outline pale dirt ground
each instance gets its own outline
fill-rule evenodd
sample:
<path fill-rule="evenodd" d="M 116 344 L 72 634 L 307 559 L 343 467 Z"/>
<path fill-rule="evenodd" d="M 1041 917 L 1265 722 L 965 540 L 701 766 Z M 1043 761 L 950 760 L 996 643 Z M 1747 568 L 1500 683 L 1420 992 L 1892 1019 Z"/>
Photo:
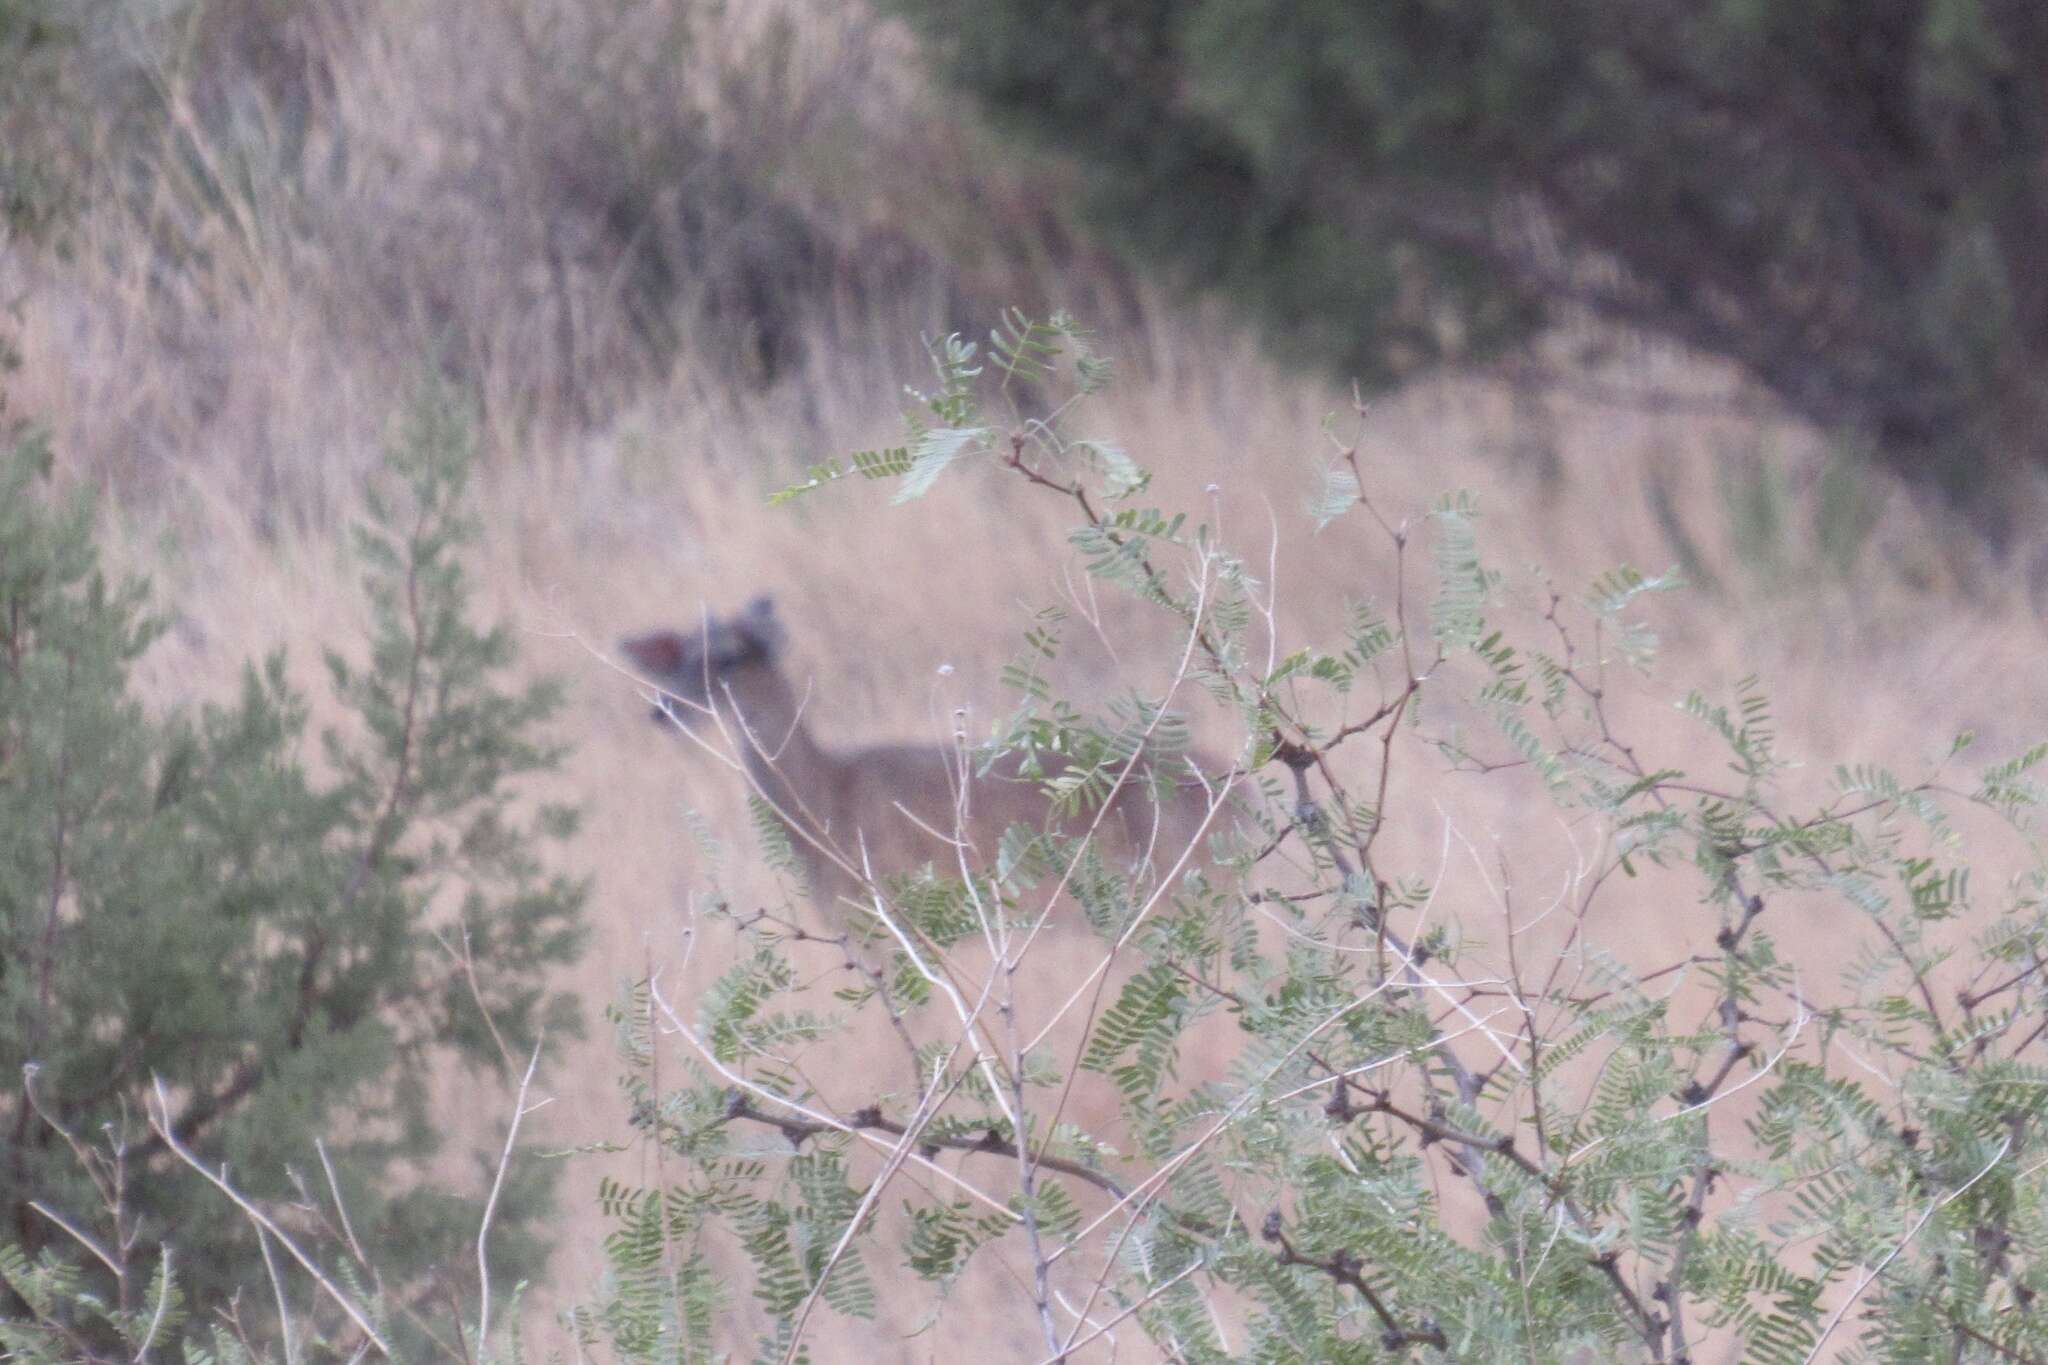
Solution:
<path fill-rule="evenodd" d="M 476 564 L 484 608 L 522 631 L 524 666 L 570 679 L 560 733 L 577 747 L 548 794 L 581 800 L 589 818 L 569 857 L 596 874 L 590 954 L 564 982 L 587 1002 L 591 1036 L 554 1057 L 537 1139 L 560 1147 L 629 1137 L 600 1007 L 653 966 L 681 1002 L 720 966 L 721 931 L 684 948 L 708 874 L 682 816 L 699 810 L 729 849 L 724 885 L 741 904 L 769 893 L 745 864 L 745 818 L 732 777 L 652 728 L 630 682 L 606 664 L 611 640 L 775 592 L 818 734 L 837 746 L 945 737 L 963 705 L 977 734 L 1008 704 L 996 679 L 1034 608 L 1067 599 L 1080 567 L 1064 543 L 1065 509 L 988 471 L 960 470 L 919 506 L 890 508 L 886 488 L 846 487 L 792 507 L 767 508 L 763 495 L 810 460 L 894 439 L 899 385 L 927 377 L 913 341 L 919 329 L 984 330 L 989 319 L 945 317 L 927 297 L 855 308 L 816 334 L 803 370 L 764 396 L 742 392 L 687 354 L 671 373 L 641 379 L 578 436 L 498 420 L 534 376 L 519 367 L 537 303 L 517 280 L 475 308 L 504 321 L 484 377 L 483 541 Z M 1800 428 L 1731 415 L 1655 414 L 1557 396 L 1546 406 L 1560 473 L 1549 481 L 1514 451 L 1532 416 L 1498 383 L 1428 382 L 1372 405 L 1360 440 L 1373 500 L 1418 525 L 1430 501 L 1455 486 L 1480 493 L 1486 558 L 1515 577 L 1537 562 L 1569 593 L 1619 562 L 1662 571 L 1675 551 L 1649 510 L 1652 472 L 1668 486 L 1726 590 L 1661 599 L 1647 610 L 1666 638 L 1656 680 L 1617 682 L 1615 705 L 1653 765 L 1718 767 L 1709 737 L 1670 709 L 1688 687 L 1721 693 L 1753 671 L 1773 695 L 1785 750 L 1818 760 L 1796 780 L 1818 797 L 1837 758 L 1887 762 L 1914 776 L 1958 729 L 1975 728 L 1987 763 L 2048 729 L 2035 681 L 2044 635 L 2023 594 L 1994 572 L 1963 583 L 1957 530 L 1892 490 L 1861 563 L 1847 579 L 1822 570 L 1807 531 L 1822 443 Z M 12 258 L 4 272 L 29 301 L 18 329 L 25 365 L 7 384 L 13 408 L 52 427 L 64 476 L 102 488 L 114 560 L 150 573 L 176 625 L 140 670 L 145 695 L 166 707 L 229 694 L 242 660 L 279 645 L 317 699 L 320 647 L 360 640 L 364 615 L 341 535 L 415 349 L 362 326 L 333 262 L 277 247 L 262 224 L 220 225 L 210 270 L 163 286 L 118 221 L 95 219 L 70 263 Z M 1143 358 L 1085 424 L 1158 471 L 1155 501 L 1209 520 L 1276 582 L 1278 647 L 1336 643 L 1348 599 L 1389 596 L 1394 568 L 1385 543 L 1359 516 L 1318 536 L 1303 513 L 1329 418 L 1350 434 L 1349 396 L 1334 386 L 1281 373 L 1217 322 L 1154 304 L 1147 333 L 1110 342 Z M 1499 959 L 1505 901 L 1523 924 L 1598 853 L 1598 832 L 1559 815 L 1523 780 L 1451 777 L 1415 748 L 1389 842 L 1394 863 L 1442 884 L 1435 908 Z M 1021 1254 L 1006 1245 L 923 1335 L 924 1299 L 886 1294 L 882 1322 L 819 1321 L 817 1360 L 1036 1359 Z M 436 42 L 394 19 L 340 81 L 344 123 L 399 149 Z M 1648 880 L 1608 892 L 1587 932 L 1638 966 L 1661 965 L 1712 934 L 1689 887 Z M 1794 510 L 1775 587 L 1736 566 L 1716 479 L 1731 462 L 1755 458 L 1785 472 Z M 1160 624 L 1105 598 L 1102 640 L 1074 621 L 1066 678 L 1083 697 L 1159 681 L 1176 642 Z M 552 1282 L 532 1298 L 537 1324 L 589 1286 L 601 1263 L 593 1192 L 600 1173 L 646 1182 L 656 1174 L 643 1150 L 570 1165 Z M 1771 916 L 1782 944 L 1830 969 L 1861 932 L 1846 906 L 1814 903 Z M 876 1038 L 859 1033 L 805 1057 L 830 1100 L 852 1109 L 874 1092 Z M 1622 377 L 1724 394 L 1728 379 L 1698 362 L 1655 353 L 1624 363 Z M 401 198 L 419 186 L 374 180 L 396 157 L 360 159 L 351 193 Z M 503 1116 L 505 1096 L 450 1089 L 449 1114 Z M 1056 944 L 1040 964 L 1062 982 L 1082 968 L 1074 948 Z M 1354 749 L 1342 770 L 1361 785 L 1372 776 L 1373 751 Z M 460 243 L 435 237 L 434 269 L 459 269 Z M 1231 739 L 1196 707 L 1198 730 L 1213 749 Z M 1988 893 L 2014 851 L 2008 843 L 1980 875 Z M 1147 1358 L 1127 1332 L 1117 1360 Z M 1539 953 L 1561 918 L 1523 942 Z"/>

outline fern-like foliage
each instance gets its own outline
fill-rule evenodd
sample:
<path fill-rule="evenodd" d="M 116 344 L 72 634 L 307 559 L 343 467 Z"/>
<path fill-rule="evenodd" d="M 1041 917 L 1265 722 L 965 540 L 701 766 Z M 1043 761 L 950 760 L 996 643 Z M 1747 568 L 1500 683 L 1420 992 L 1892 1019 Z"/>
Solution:
<path fill-rule="evenodd" d="M 1375 506 L 1348 454 L 1322 473 L 1302 531 L 1360 518 L 1375 552 L 1326 566 L 1356 604 L 1322 636 L 1296 639 L 1255 570 L 1200 513 L 1164 506 L 1134 453 L 1083 432 L 1108 368 L 1073 321 L 1007 314 L 984 347 L 951 336 L 929 346 L 937 388 L 914 393 L 903 445 L 812 472 L 809 488 L 855 473 L 892 479 L 907 500 L 945 479 L 1009 479 L 1009 495 L 1054 498 L 1073 516 L 1062 568 L 1120 654 L 1144 637 L 1103 604 L 1160 625 L 1174 657 L 1083 701 L 1063 693 L 1068 607 L 1033 616 L 1004 679 L 1013 703 L 973 755 L 974 777 L 1039 793 L 1046 818 L 985 832 L 930 866 L 888 868 L 863 894 L 885 926 L 734 916 L 700 939 L 687 1009 L 644 982 L 613 1010 L 628 1130 L 656 1152 L 654 1184 L 599 1183 L 607 1281 L 569 1320 L 584 1354 L 624 1360 L 829 1359 L 845 1323 L 926 1325 L 973 1302 L 975 1338 L 1042 1360 L 1153 1354 L 1185 1362 L 2048 1361 L 2048 1181 L 2048 868 L 2030 839 L 2046 745 L 1956 780 L 1957 742 L 1925 773 L 1791 753 L 1761 678 L 1724 697 L 1660 680 L 1651 610 L 1677 580 L 1619 567 L 1578 592 L 1488 566 L 1476 501 L 1456 493 L 1429 509 L 1426 538 Z M 130 1342 L 136 1305 L 83 1305 L 68 1263 L 3 1249 L 0 1271 L 21 1303 L 4 1340 L 27 1360 L 51 1359 L 80 1313 Z M 1137 857 L 1104 836 L 1134 787 L 1178 846 Z M 759 859 L 788 879 L 805 859 L 774 809 L 751 808 Z"/>

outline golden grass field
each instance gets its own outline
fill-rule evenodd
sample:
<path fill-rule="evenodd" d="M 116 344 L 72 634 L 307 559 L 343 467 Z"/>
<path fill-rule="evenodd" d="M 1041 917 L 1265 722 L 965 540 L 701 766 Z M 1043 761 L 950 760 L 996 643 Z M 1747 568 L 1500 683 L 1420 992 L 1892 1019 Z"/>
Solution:
<path fill-rule="evenodd" d="M 836 745 L 944 737 L 960 705 L 983 727 L 1008 704 L 995 681 L 1034 608 L 1067 599 L 1079 574 L 1060 505 L 989 470 L 959 470 L 923 503 L 892 508 L 885 487 L 848 487 L 777 509 L 764 496 L 811 460 L 892 440 L 901 385 L 926 378 L 918 331 L 985 332 L 993 317 L 948 311 L 958 280 L 1082 305 L 1111 293 L 1081 262 L 1072 294 L 1015 210 L 1029 187 L 974 171 L 953 130 L 902 65 L 899 40 L 823 8 L 795 11 L 786 75 L 751 94 L 722 87 L 758 68 L 765 14 L 715 22 L 684 65 L 679 87 L 735 140 L 788 139 L 781 182 L 854 258 L 908 240 L 920 249 L 886 295 L 865 282 L 801 321 L 801 357 L 765 388 L 687 341 L 659 368 L 635 358 L 595 255 L 548 276 L 546 179 L 597 149 L 546 144 L 547 93 L 524 90 L 506 15 L 583 61 L 621 60 L 635 42 L 566 2 L 510 0 L 472 13 L 309 8 L 300 40 L 323 53 L 333 81 L 309 136 L 320 155 L 349 154 L 332 176 L 264 181 L 224 208 L 168 185 L 151 203 L 93 206 L 64 256 L 16 243 L 0 256 L 24 363 L 5 383 L 11 410 L 52 430 L 63 479 L 100 489 L 112 558 L 149 575 L 174 627 L 142 665 L 145 696 L 165 708 L 228 695 L 244 659 L 282 645 L 302 686 L 320 697 L 319 650 L 359 642 L 365 620 L 344 533 L 404 383 L 432 336 L 448 337 L 484 408 L 478 579 L 487 609 L 521 631 L 524 665 L 571 681 L 559 733 L 576 747 L 556 786 L 589 811 L 573 858 L 596 875 L 590 951 L 571 982 L 588 1004 L 590 1036 L 553 1057 L 541 1141 L 562 1146 L 629 1136 L 599 1007 L 653 965 L 676 973 L 705 870 L 681 816 L 701 810 L 731 851 L 727 888 L 755 895 L 737 783 L 654 729 L 609 649 L 618 636 L 776 593 L 819 733 Z M 1705 731 L 1676 722 L 1672 701 L 1759 673 L 1816 796 L 1836 762 L 1868 758 L 1914 773 L 1968 727 L 1989 762 L 2048 729 L 2036 682 L 2045 638 L 2030 601 L 1938 511 L 1873 481 L 1874 528 L 1853 567 L 1830 569 L 1811 543 L 1825 441 L 1796 425 L 1753 416 L 1754 396 L 1705 361 L 1641 347 L 1608 364 L 1603 379 L 1704 394 L 1703 403 L 1661 413 L 1559 393 L 1530 398 L 1487 376 L 1428 379 L 1370 404 L 1359 440 L 1376 505 L 1414 521 L 1447 489 L 1479 492 L 1488 561 L 1513 573 L 1538 563 L 1567 591 L 1620 562 L 1658 572 L 1680 555 L 1650 493 L 1664 487 L 1717 586 L 1657 601 L 1663 660 L 1619 704 L 1664 765 L 1717 763 Z M 1274 567 L 1280 648 L 1335 640 L 1348 600 L 1392 591 L 1384 541 L 1347 522 L 1318 536 L 1303 509 L 1333 431 L 1358 428 L 1342 386 L 1278 369 L 1217 316 L 1141 291 L 1136 313 L 1104 331 L 1125 372 L 1086 423 L 1157 471 L 1156 500 L 1219 524 L 1241 553 Z M 1430 876 L 1449 847 L 1439 911 L 1484 937 L 1498 928 L 1496 848 L 1527 898 L 1546 898 L 1596 842 L 1518 784 L 1444 777 L 1416 750 L 1396 855 Z M 822 1325 L 822 1360 L 864 1344 L 876 1359 L 1031 1358 L 1028 1310 L 992 1270 L 933 1332 L 900 1342 L 921 1308 L 864 1329 Z M 1173 643 L 1161 624 L 1105 599 L 1105 641 L 1075 622 L 1067 679 L 1084 697 L 1162 675 Z M 569 1166 L 557 1258 L 537 1316 L 583 1293 L 600 1267 L 595 1176 L 644 1164 L 639 1154 Z M 1619 951 L 1648 964 L 1694 933 L 1684 900 L 1605 901 L 1594 925 Z M 1731 473 L 1761 468 L 1786 489 L 1772 573 L 1747 568 L 1725 490 Z M 1771 925 L 1787 948 L 1832 951 L 1856 927 L 1846 907 L 1819 907 Z M 261 118 L 229 147 L 188 112 L 188 147 L 264 167 Z M 490 174 L 535 191 L 484 217 L 464 188 Z M 722 939 L 707 931 L 675 993 L 712 971 Z M 449 1111 L 502 1113 L 502 1094 L 467 1095 L 450 1079 Z M 851 81 L 863 100 L 851 120 L 834 102 Z M 626 81 L 615 98 L 646 103 L 660 95 Z M 957 256 L 953 281 L 917 273 Z"/>

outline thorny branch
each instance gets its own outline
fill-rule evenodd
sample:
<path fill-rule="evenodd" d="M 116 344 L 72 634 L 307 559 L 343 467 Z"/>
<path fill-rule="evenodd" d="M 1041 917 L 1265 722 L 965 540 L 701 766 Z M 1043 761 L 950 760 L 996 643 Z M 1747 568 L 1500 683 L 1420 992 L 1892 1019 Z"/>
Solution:
<path fill-rule="evenodd" d="M 1352 1289 L 1364 1300 L 1382 1325 L 1381 1343 L 1387 1350 L 1400 1350 L 1410 1345 L 1421 1344 L 1443 1349 L 1449 1343 L 1440 1327 L 1426 1319 L 1417 1327 L 1404 1327 L 1364 1277 L 1362 1264 L 1351 1252 L 1339 1250 L 1321 1258 L 1301 1253 L 1286 1236 L 1280 1214 L 1276 1211 L 1269 1214 L 1262 1226 L 1262 1238 L 1277 1245 L 1281 1265 L 1300 1265 L 1320 1272 L 1336 1282 Z"/>
<path fill-rule="evenodd" d="M 1323 849 L 1347 886 L 1362 885 L 1372 898 L 1359 904 L 1359 922 L 1374 933 L 1384 980 L 1387 948 L 1402 960 L 1398 977 L 1413 985 L 1427 985 L 1414 950 L 1389 928 L 1381 911 L 1387 884 L 1372 870 L 1371 851 L 1385 825 L 1385 802 L 1393 766 L 1393 741 L 1406 708 L 1444 656 L 1441 645 L 1428 670 L 1416 672 L 1405 618 L 1405 572 L 1406 528 L 1393 528 L 1367 501 L 1368 510 L 1395 543 L 1397 564 L 1396 610 L 1406 681 L 1400 692 L 1369 719 L 1318 745 L 1309 727 L 1294 718 L 1282 699 L 1259 687 L 1257 702 L 1285 728 L 1275 739 L 1273 756 L 1293 773 L 1297 792 L 1297 824 L 1316 825 L 1321 808 L 1308 791 L 1306 771 L 1316 769 L 1334 793 L 1343 789 L 1328 765 L 1328 751 L 1341 741 L 1383 724 L 1378 791 L 1371 830 L 1347 831 L 1364 864 L 1363 879 L 1334 836 L 1326 836 Z M 1611 1255 L 1595 1259 L 1654 1358 L 1662 1360 L 1663 1320 L 1645 1306 Z M 1072 498 L 1090 523 L 1121 548 L 1124 540 L 1103 521 L 1079 482 L 1066 483 L 1047 477 L 1024 459 L 1025 434 L 1013 433 L 1007 465 L 1031 483 Z M 1469 1107 L 1477 1100 L 1488 1078 L 1474 1070 L 1446 1043 L 1433 1052 L 1451 1078 L 1461 1103 Z M 1499 1214 L 1505 1207 L 1486 1183 L 1479 1145 L 1462 1143 L 1466 1156 L 1460 1167 L 1475 1182 L 1490 1211 Z M 1227 661 L 1200 620 L 1191 623 L 1195 639 L 1220 674 L 1232 677 Z M 1159 601 L 1174 603 L 1157 568 L 1142 554 L 1136 558 L 1145 581 Z M 1362 495 L 1365 484 L 1354 447 L 1344 451 Z M 1580 1225 L 1590 1231 L 1590 1223 L 1572 1200 L 1563 1203 Z M 1602 731 L 1612 738 L 1602 717 Z"/>

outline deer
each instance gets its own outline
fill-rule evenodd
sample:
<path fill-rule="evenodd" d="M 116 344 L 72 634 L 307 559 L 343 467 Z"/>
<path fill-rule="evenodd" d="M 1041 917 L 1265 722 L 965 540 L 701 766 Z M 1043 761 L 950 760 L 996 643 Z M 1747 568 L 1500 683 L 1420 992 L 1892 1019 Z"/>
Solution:
<path fill-rule="evenodd" d="M 1194 756 L 1182 761 L 1187 781 L 1153 780 L 1143 746 L 1104 802 L 1089 811 L 1057 808 L 1045 788 L 1063 769 L 1059 756 L 1041 753 L 1030 776 L 1013 754 L 978 776 L 976 757 L 960 735 L 951 743 L 884 743 L 836 749 L 817 740 L 806 721 L 809 697 L 783 668 L 787 633 L 765 595 L 729 617 L 706 616 L 695 631 L 663 629 L 623 639 L 618 649 L 647 686 L 655 720 L 729 762 L 787 826 L 822 927 L 779 921 L 795 938 L 837 943 L 851 966 L 880 987 L 886 979 L 867 945 L 901 946 L 952 1003 L 951 1029 L 965 1027 L 979 1066 L 1005 1096 L 997 1105 L 1017 1130 L 1033 1121 L 1017 1111 L 1036 1103 L 1045 1128 L 1113 1135 L 1121 1131 L 1122 1100 L 1112 1083 L 1077 1066 L 1098 1003 L 1115 995 L 1134 964 L 1120 949 L 1197 854 L 1233 786 L 1226 768 Z M 948 881 L 994 863 L 1005 833 L 1015 826 L 1087 838 L 1102 867 L 1137 869 L 1129 911 L 1102 939 L 1086 932 L 1077 895 L 1051 895 L 1019 917 L 978 913 L 979 930 L 945 944 L 927 935 L 887 892 L 891 877 L 916 874 L 927 864 Z M 893 1029 L 904 1045 L 912 1095 L 946 1108 L 968 1103 L 950 1093 L 933 1101 L 927 1060 L 892 1004 Z M 1026 1053 L 1042 1046 L 1068 1069 L 1065 1088 L 1026 1099 Z M 881 1044 L 878 1036 L 840 1039 L 848 1077 L 866 1077 Z M 1067 886 L 1083 863 L 1062 843 L 1036 893 Z M 1013 970 L 1029 952 L 1037 964 L 1030 973 Z M 1219 1013 L 1210 1027 L 1235 1026 Z"/>
<path fill-rule="evenodd" d="M 789 827 L 813 897 L 830 907 L 865 903 L 876 880 L 931 864 L 948 875 L 992 860 L 1004 833 L 1015 825 L 1074 834 L 1089 830 L 1101 855 L 1169 870 L 1214 824 L 1219 804 L 1199 781 L 1153 782 L 1143 753 L 1100 810 L 1057 815 L 1043 781 L 1061 770 L 1062 759 L 1042 755 L 1042 776 L 1026 778 L 1014 756 L 980 777 L 965 743 L 886 743 L 836 750 L 817 741 L 805 720 L 807 695 L 794 686 L 782 667 L 787 635 L 771 597 L 759 595 L 730 617 L 707 616 L 697 631 L 656 630 L 623 639 L 618 649 L 654 692 L 654 718 L 736 761 L 753 793 L 768 803 Z"/>

